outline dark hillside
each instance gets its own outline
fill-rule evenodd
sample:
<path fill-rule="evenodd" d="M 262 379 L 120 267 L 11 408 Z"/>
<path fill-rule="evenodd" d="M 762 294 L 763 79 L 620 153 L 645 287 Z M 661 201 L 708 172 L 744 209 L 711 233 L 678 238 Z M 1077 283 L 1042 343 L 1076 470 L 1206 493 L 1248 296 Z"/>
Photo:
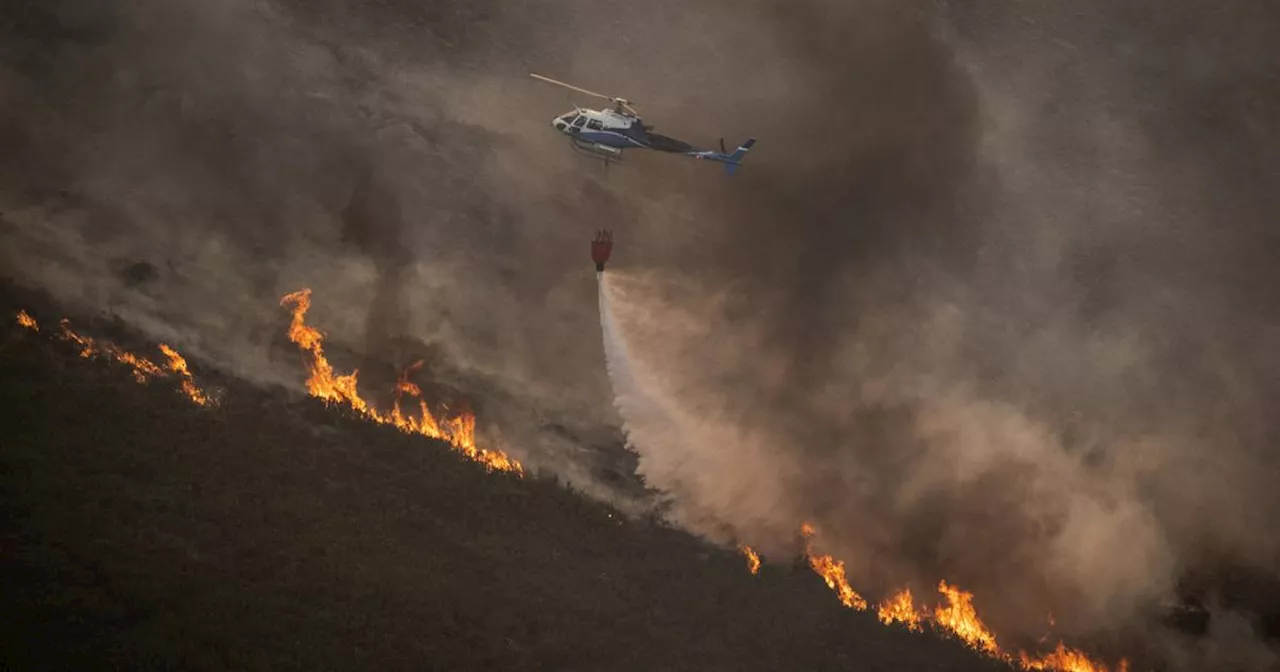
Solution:
<path fill-rule="evenodd" d="M 843 610 L 815 574 L 767 563 L 759 576 L 748 575 L 742 558 L 671 530 L 623 521 L 610 510 L 543 479 L 491 475 L 436 443 L 343 416 L 310 400 L 227 381 L 222 406 L 207 410 L 188 403 L 167 381 L 138 385 L 125 367 L 81 358 L 65 343 L 19 328 L 10 316 L 25 307 L 44 324 L 56 324 L 57 310 L 7 286 L 0 293 L 6 325 L 0 329 L 0 402 L 6 410 L 0 434 L 0 572 L 0 669 L 695 670 L 1001 670 L 952 642 L 880 626 L 873 615 Z"/>

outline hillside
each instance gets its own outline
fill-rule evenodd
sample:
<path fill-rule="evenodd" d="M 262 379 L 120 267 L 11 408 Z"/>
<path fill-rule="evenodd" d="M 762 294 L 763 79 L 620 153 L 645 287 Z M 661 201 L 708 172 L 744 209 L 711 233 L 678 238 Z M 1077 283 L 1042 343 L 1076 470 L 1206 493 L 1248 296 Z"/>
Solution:
<path fill-rule="evenodd" d="M 544 478 L 491 474 L 437 442 L 344 415 L 310 399 L 221 379 L 224 395 L 216 409 L 191 404 L 166 381 L 138 384 L 125 366 L 79 357 L 72 345 L 22 328 L 10 317 L 0 329 L 0 401 L 6 409 L 0 453 L 1 559 L 6 589 L 0 599 L 0 668 L 17 670 L 56 669 L 771 670 L 1002 670 L 952 641 L 880 626 L 873 614 L 843 609 L 818 577 L 802 565 L 767 564 L 753 577 L 741 556 L 662 527 L 630 521 Z M 47 325 L 64 315 L 40 298 L 5 285 L 0 291 L 0 309 L 11 317 L 22 308 Z M 217 380 L 192 362 L 202 382 Z"/>

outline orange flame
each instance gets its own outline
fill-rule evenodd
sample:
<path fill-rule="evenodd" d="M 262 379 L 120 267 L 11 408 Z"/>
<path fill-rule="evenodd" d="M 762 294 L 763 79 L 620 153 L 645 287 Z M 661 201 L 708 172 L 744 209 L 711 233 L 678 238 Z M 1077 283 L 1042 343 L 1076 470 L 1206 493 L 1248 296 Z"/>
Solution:
<path fill-rule="evenodd" d="M 61 339 L 76 344 L 80 350 L 79 355 L 83 358 L 102 356 L 128 365 L 132 370 L 135 380 L 140 383 L 145 383 L 154 378 L 166 377 L 166 372 L 159 366 L 150 360 L 121 349 L 111 342 L 99 341 L 75 332 L 70 326 L 69 320 L 64 318 L 59 322 Z M 196 386 L 185 359 L 167 345 L 160 344 L 160 349 L 169 360 L 169 369 L 181 378 L 181 387 L 184 394 L 195 403 L 203 406 L 211 404 L 211 399 Z M 39 331 L 39 325 L 24 309 L 17 312 L 17 324 L 34 331 Z"/>
<path fill-rule="evenodd" d="M 739 546 L 739 549 L 747 559 L 748 569 L 752 575 L 757 575 L 761 564 L 760 556 L 749 546 L 744 544 Z"/>
<path fill-rule="evenodd" d="M 814 555 L 809 539 L 814 535 L 814 528 L 806 522 L 802 527 L 802 533 L 806 541 L 806 552 L 811 568 L 824 579 L 829 588 L 835 591 L 844 606 L 861 611 L 867 609 L 868 605 L 865 599 L 854 590 L 847 581 L 844 563 L 835 559 L 830 555 Z"/>
<path fill-rule="evenodd" d="M 1034 659 L 1024 652 L 1020 653 L 1020 663 L 1025 670 L 1052 670 L 1062 672 L 1108 672 L 1106 667 L 1093 661 L 1084 653 L 1066 646 L 1060 642 L 1055 651 L 1040 658 Z M 1128 661 L 1121 659 L 1116 672 L 1128 672 Z"/>
<path fill-rule="evenodd" d="M 19 310 L 17 314 L 17 323 L 21 326 L 39 332 L 39 326 L 36 320 L 29 315 L 25 310 Z"/>
<path fill-rule="evenodd" d="M 1022 651 L 1016 659 L 998 647 L 995 636 L 980 619 L 972 603 L 973 594 L 941 581 L 937 589 L 946 604 L 935 607 L 932 611 L 916 607 L 910 589 L 905 589 L 877 605 L 878 619 L 884 624 L 903 623 L 911 630 L 920 632 L 927 621 L 936 630 L 954 635 L 971 647 L 991 657 L 1010 664 L 1020 663 L 1021 668 L 1028 671 L 1083 672 L 1110 672 L 1108 667 L 1091 659 L 1083 652 L 1059 643 L 1055 651 L 1036 658 Z M 828 555 L 814 555 L 810 541 L 816 531 L 808 522 L 801 524 L 801 533 L 805 540 L 805 551 L 811 567 L 837 594 L 843 605 L 859 610 L 865 610 L 868 604 L 847 582 L 843 563 Z M 1128 672 L 1130 667 L 1126 659 L 1121 659 L 1115 672 Z"/>
<path fill-rule="evenodd" d="M 162 343 L 158 346 L 169 361 L 169 369 L 181 378 L 181 391 L 193 402 L 202 406 L 210 405 L 212 400 L 194 383 L 193 377 L 189 370 L 186 360 L 178 353 L 166 344 Z"/>
<path fill-rule="evenodd" d="M 937 624 L 949 630 L 970 646 L 983 651 L 995 657 L 1003 657 L 994 636 L 986 627 L 978 616 L 972 604 L 973 595 L 941 581 L 937 590 L 945 597 L 948 604 L 944 607 L 940 605 L 934 610 L 934 618 Z"/>
<path fill-rule="evenodd" d="M 421 396 L 420 388 L 408 380 L 408 374 L 422 365 L 420 360 L 406 369 L 397 383 L 395 404 L 389 415 L 376 412 L 357 392 L 357 372 L 337 377 L 323 353 L 321 332 L 305 324 L 305 315 L 310 306 L 310 289 L 304 289 L 282 297 L 281 305 L 295 304 L 288 337 L 313 356 L 307 387 L 312 395 L 330 402 L 344 403 L 374 421 L 395 426 L 401 430 L 447 441 L 456 449 L 490 469 L 523 473 L 522 465 L 499 451 L 482 450 L 475 445 L 475 416 L 465 412 L 441 424 L 429 411 L 425 402 L 419 399 L 419 417 L 406 416 L 401 409 L 401 395 Z M 925 620 L 956 635 L 970 646 L 1000 660 L 1012 663 L 1014 658 L 1001 650 L 972 605 L 973 595 L 941 581 L 938 588 L 948 605 L 936 607 L 932 613 L 916 609 L 908 589 L 881 603 L 876 611 L 884 624 L 902 622 L 917 632 Z M 100 342 L 74 332 L 65 318 L 60 323 L 62 339 L 78 344 L 81 357 L 104 356 L 129 365 L 139 383 L 167 374 L 150 360 L 122 350 L 110 342 Z M 868 609 L 866 601 L 848 584 L 843 563 L 828 555 L 813 555 L 810 539 L 816 530 L 806 522 L 800 527 L 810 565 L 836 593 L 844 606 L 860 610 Z M 1110 672 L 1108 668 L 1060 642 L 1054 651 L 1037 658 L 1020 651 L 1017 661 L 1025 671 Z M 169 360 L 169 370 L 181 377 L 183 393 L 196 404 L 207 405 L 211 401 L 194 383 L 185 359 L 164 343 L 158 347 Z M 753 575 L 759 572 L 760 558 L 750 546 L 740 545 Z M 38 332 L 40 326 L 28 313 L 19 310 L 17 323 Z M 1129 672 L 1129 662 L 1121 658 L 1115 672 Z"/>
<path fill-rule="evenodd" d="M 994 658 L 1013 664 L 1016 659 L 999 647 L 994 636 L 982 622 L 972 604 L 973 595 L 943 581 L 939 583 L 938 591 L 946 598 L 947 607 L 937 606 L 932 616 L 935 627 L 947 630 L 972 647 Z M 1024 651 L 1019 653 L 1016 660 L 1022 669 L 1030 671 L 1079 672 L 1111 672 L 1105 664 L 1092 660 L 1082 651 L 1068 647 L 1060 641 L 1055 651 L 1039 657 L 1033 657 Z M 1120 659 L 1115 672 L 1129 672 L 1129 662 L 1125 659 Z M 1051 624 L 1055 621 L 1050 614 L 1049 619 Z"/>
<path fill-rule="evenodd" d="M 344 376 L 335 376 L 333 369 L 324 354 L 322 346 L 323 336 L 319 330 L 305 324 L 305 315 L 310 307 L 310 289 L 304 289 L 284 296 L 280 305 L 295 304 L 291 323 L 288 334 L 290 340 L 312 355 L 311 375 L 306 383 L 309 393 L 314 396 L 329 402 L 345 403 L 361 414 L 373 416 L 374 412 L 357 392 L 357 372 Z"/>
<path fill-rule="evenodd" d="M 479 448 L 475 441 L 475 415 L 464 412 L 441 423 L 429 410 L 425 401 L 418 399 L 419 416 L 406 415 L 401 407 L 401 395 L 420 396 L 421 390 L 407 379 L 408 373 L 420 366 L 421 362 L 416 363 L 403 372 L 396 386 L 396 400 L 390 412 L 379 412 L 360 396 L 358 390 L 358 370 L 346 375 L 337 375 L 323 353 L 323 334 L 317 329 L 306 324 L 305 316 L 311 305 L 309 288 L 285 295 L 281 300 L 281 306 L 292 306 L 292 319 L 288 333 L 290 340 L 311 355 L 311 372 L 306 384 L 311 395 L 331 403 L 345 404 L 365 417 L 380 424 L 390 424 L 407 433 L 414 433 L 448 442 L 458 451 L 489 469 L 523 474 L 522 464 L 500 451 Z"/>
<path fill-rule="evenodd" d="M 809 558 L 810 564 L 814 571 L 823 577 L 829 588 L 837 592 L 838 597 L 844 606 L 861 611 L 867 609 L 867 602 L 849 584 L 845 575 L 844 562 L 835 560 L 831 555 L 811 556 Z"/>
<path fill-rule="evenodd" d="M 878 607 L 878 615 L 881 622 L 886 625 L 890 625 L 896 622 L 901 622 L 911 631 L 922 631 L 922 619 L 928 615 L 916 610 L 910 589 L 905 589 L 894 596 L 882 602 Z"/>
<path fill-rule="evenodd" d="M 80 335 L 71 329 L 68 320 L 64 318 L 60 323 L 62 339 L 76 343 L 81 348 L 80 355 L 83 359 L 98 355 L 106 356 L 128 365 L 132 368 L 135 379 L 140 383 L 145 383 L 151 378 L 165 376 L 164 371 L 154 363 L 147 359 L 121 349 L 109 342 L 99 344 L 92 338 Z"/>

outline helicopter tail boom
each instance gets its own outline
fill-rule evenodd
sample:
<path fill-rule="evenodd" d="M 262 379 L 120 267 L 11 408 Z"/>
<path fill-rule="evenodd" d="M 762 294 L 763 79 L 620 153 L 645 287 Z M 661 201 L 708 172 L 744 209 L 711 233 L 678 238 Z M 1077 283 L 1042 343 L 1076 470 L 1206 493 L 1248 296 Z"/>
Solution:
<path fill-rule="evenodd" d="M 732 175 L 741 161 L 756 142 L 756 138 L 749 138 L 732 153 L 724 156 L 725 164 L 724 170 L 727 175 Z"/>
<path fill-rule="evenodd" d="M 747 153 L 756 143 L 756 138 L 749 138 L 731 153 L 726 153 L 722 139 L 720 152 L 710 151 L 697 151 L 688 153 L 688 155 L 698 159 L 717 161 L 725 164 L 724 168 L 726 175 L 732 175 Z"/>

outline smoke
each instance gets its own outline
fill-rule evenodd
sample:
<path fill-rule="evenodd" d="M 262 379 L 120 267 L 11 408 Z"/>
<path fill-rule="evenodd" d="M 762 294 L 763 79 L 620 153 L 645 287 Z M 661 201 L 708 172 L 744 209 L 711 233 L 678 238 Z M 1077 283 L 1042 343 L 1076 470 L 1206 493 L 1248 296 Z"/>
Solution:
<path fill-rule="evenodd" d="M 636 333 L 645 316 L 630 315 L 620 318 L 614 311 L 636 306 L 622 287 L 627 281 L 610 272 L 598 274 L 600 319 L 608 374 L 615 391 L 615 404 L 621 416 L 629 447 L 640 455 L 636 473 L 662 493 L 670 520 L 727 545 L 740 541 L 742 530 L 751 530 L 753 537 L 773 546 L 777 538 L 796 533 L 796 523 L 778 518 L 773 507 L 788 496 L 785 490 L 796 474 L 777 473 L 787 465 L 786 455 L 724 415 L 727 409 L 717 407 L 715 397 L 697 396 L 670 386 L 675 382 L 635 355 L 626 333 Z M 691 316 L 663 315 L 662 330 L 698 330 Z M 751 472 L 768 478 L 749 479 L 738 476 Z M 657 335 L 641 336 L 640 347 Z M 735 478 L 721 479 L 717 474 L 734 473 Z"/>
<path fill-rule="evenodd" d="M 1227 114 L 1245 115 L 1254 131 L 1230 141 L 1246 166 L 1275 151 L 1251 144 L 1275 131 L 1250 108 L 1276 104 L 1255 89 L 1230 89 L 1250 100 L 1162 144 L 1188 105 L 1164 115 L 1155 99 L 1187 92 L 1146 93 L 1164 25 L 1118 46 L 1099 33 L 1127 11 L 1031 12 L 1029 36 L 989 16 L 952 14 L 949 29 L 860 6 L 877 29 L 918 49 L 905 64 L 848 56 L 868 46 L 839 12 L 797 13 L 779 22 L 782 35 L 797 29 L 824 65 L 807 77 L 826 82 L 822 123 L 800 98 L 778 154 L 804 151 L 757 168 L 716 219 L 695 261 L 631 272 L 611 309 L 631 315 L 628 355 L 665 381 L 661 407 L 690 410 L 660 416 L 622 411 L 646 481 L 678 500 L 677 519 L 716 539 L 728 528 L 750 543 L 781 549 L 800 520 L 815 520 L 859 584 L 883 592 L 908 583 L 921 595 L 938 576 L 970 586 L 998 631 L 1017 634 L 1052 610 L 1060 633 L 1083 636 L 1138 627 L 1153 606 L 1186 591 L 1187 575 L 1224 571 L 1197 597 L 1226 589 L 1226 567 L 1255 592 L 1218 612 L 1268 610 L 1279 556 L 1272 522 L 1275 430 L 1261 399 L 1274 399 L 1277 359 L 1262 335 L 1276 333 L 1274 286 L 1250 246 L 1275 244 L 1266 224 L 1275 177 L 1224 162 L 1223 149 L 1200 144 L 1205 131 L 1226 142 Z M 1275 61 L 1258 40 L 1232 46 L 1198 43 L 1215 88 Z M 885 99 L 853 101 L 879 66 L 899 89 Z M 1188 669 L 1229 662 L 1204 648 L 1184 659 Z M 1216 170 L 1248 174 L 1248 184 L 1222 185 Z M 932 95 L 927 104 L 912 100 L 911 87 L 925 81 Z M 1221 216 L 1219 191 L 1233 194 L 1230 223 Z M 1191 17 L 1179 9 L 1175 29 L 1192 32 Z M 840 49 L 823 40 L 832 33 L 853 43 Z M 858 165 L 875 157 L 877 174 Z"/>
<path fill-rule="evenodd" d="M 824 548 L 845 560 L 859 590 L 928 593 L 941 577 L 968 589 L 1001 636 L 1035 636 L 1050 609 L 1062 634 L 1167 643 L 1143 628 L 1147 606 L 1183 591 L 1246 615 L 1268 606 L 1279 571 L 1274 402 L 1280 398 L 1280 285 L 1274 278 L 1277 142 L 1275 10 L 1252 3 L 954 3 L 871 0 L 805 3 L 557 2 L 218 2 L 44 0 L 1 9 L 0 271 L 82 307 L 111 312 L 201 360 L 259 382 L 297 388 L 302 378 L 277 299 L 306 285 L 339 368 L 360 368 L 362 385 L 386 389 L 404 364 L 425 358 L 422 376 L 473 398 L 485 439 L 602 497 L 637 500 L 633 471 L 669 505 L 674 520 L 717 541 L 743 540 L 776 557 L 791 552 L 800 520 L 817 523 Z M 705 146 L 755 135 L 761 141 L 732 180 L 700 162 L 636 153 L 607 170 L 582 161 L 547 127 L 551 117 L 587 100 L 527 79 L 530 70 L 634 100 L 658 131 Z M 585 241 L 605 221 L 618 237 L 614 260 L 593 303 Z M 1226 649 L 1174 643 L 1193 669 Z M 620 406 L 603 371 L 597 320 L 607 315 L 605 343 Z M 621 452 L 620 423 L 637 455 Z"/>

